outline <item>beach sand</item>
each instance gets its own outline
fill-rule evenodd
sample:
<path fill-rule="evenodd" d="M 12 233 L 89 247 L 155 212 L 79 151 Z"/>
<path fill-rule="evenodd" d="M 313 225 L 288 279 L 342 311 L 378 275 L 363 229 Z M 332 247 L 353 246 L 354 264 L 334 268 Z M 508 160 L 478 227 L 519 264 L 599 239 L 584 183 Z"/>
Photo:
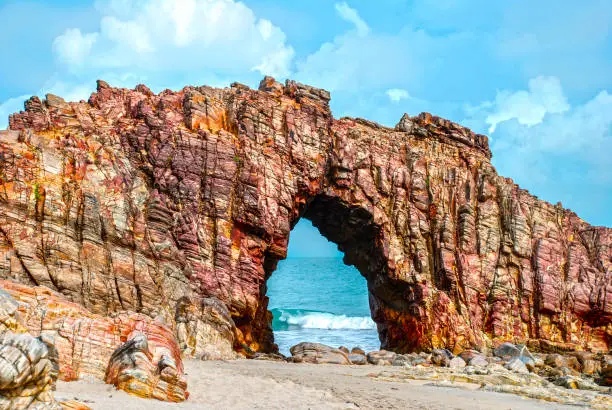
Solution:
<path fill-rule="evenodd" d="M 182 403 L 169 403 L 133 397 L 99 381 L 58 382 L 56 396 L 59 400 L 76 399 L 84 402 L 93 409 L 133 410 L 174 409 L 370 409 L 378 408 L 401 409 L 559 409 L 571 407 L 524 398 L 515 395 L 474 390 L 477 385 L 458 385 L 463 388 L 435 386 L 425 381 L 394 382 L 377 380 L 368 375 L 379 372 L 380 366 L 353 366 L 300 364 L 249 360 L 223 361 L 203 361 L 187 360 L 185 364 L 188 381 L 189 399 Z M 385 373 L 401 373 L 401 368 L 385 367 Z"/>

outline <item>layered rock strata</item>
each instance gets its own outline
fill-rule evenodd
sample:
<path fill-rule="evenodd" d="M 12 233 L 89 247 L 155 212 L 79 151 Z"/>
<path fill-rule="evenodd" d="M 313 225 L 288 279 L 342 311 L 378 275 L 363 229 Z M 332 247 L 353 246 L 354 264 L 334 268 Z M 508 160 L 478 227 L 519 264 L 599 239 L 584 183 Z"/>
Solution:
<path fill-rule="evenodd" d="M 128 337 L 128 341 L 114 351 L 110 359 L 105 378 L 106 383 L 113 384 L 118 388 L 131 394 L 146 398 L 153 398 L 164 401 L 179 402 L 184 401 L 188 396 L 186 389 L 187 385 L 180 362 L 176 362 L 170 351 L 163 352 L 157 360 L 154 353 L 150 350 L 147 337 L 138 331 Z"/>
<path fill-rule="evenodd" d="M 537 199 L 494 171 L 486 137 L 433 115 L 403 116 L 394 130 L 363 119 L 334 119 L 329 108 L 329 92 L 289 81 L 282 85 L 267 76 L 256 91 L 238 83 L 224 89 L 192 87 L 155 94 L 141 84 L 133 90 L 112 88 L 101 80 L 88 102 L 69 103 L 50 94 L 43 102 L 35 96 L 26 102 L 25 111 L 10 116 L 10 131 L 0 134 L 0 276 L 29 286 L 45 285 L 98 315 L 127 310 L 165 319 L 178 334 L 182 349 L 202 356 L 227 354 L 229 345 L 245 353 L 275 350 L 267 306 L 266 281 L 286 253 L 290 230 L 304 216 L 345 253 L 345 263 L 355 265 L 367 280 L 372 313 L 384 348 L 399 351 L 444 347 L 455 352 L 467 347 L 488 348 L 507 340 L 526 342 L 537 349 L 567 349 L 608 350 L 612 334 L 612 229 L 590 226 L 569 210 Z"/>
<path fill-rule="evenodd" d="M 0 285 L 8 300 L 12 300 L 23 329 L 27 329 L 33 335 L 39 335 L 49 341 L 56 357 L 55 377 L 67 381 L 89 378 L 104 380 L 133 394 L 168 401 L 181 401 L 186 399 L 187 395 L 180 350 L 172 330 L 150 317 L 132 312 L 124 312 L 106 317 L 94 314 L 76 303 L 66 301 L 64 297 L 44 287 L 31 287 L 0 279 Z M 128 359 L 137 358 L 127 369 L 121 359 Z M 138 378 L 138 384 L 129 381 L 129 374 Z M 136 351 L 129 346 L 137 346 L 143 349 Z M 134 344 L 144 339 L 144 343 Z"/>
<path fill-rule="evenodd" d="M 55 400 L 52 391 L 58 376 L 58 357 L 51 338 L 45 336 L 36 338 L 29 334 L 18 316 L 18 304 L 9 294 L 0 289 L 0 409 L 18 410 L 23 409 L 49 409 L 58 410 L 62 408 Z"/>
<path fill-rule="evenodd" d="M 52 393 L 57 377 L 57 364 L 50 355 L 51 346 L 44 343 L 41 339 L 33 337 L 27 333 L 17 334 L 10 332 L 6 332 L 0 336 L 0 409 L 61 409 L 61 407 L 55 400 Z"/>

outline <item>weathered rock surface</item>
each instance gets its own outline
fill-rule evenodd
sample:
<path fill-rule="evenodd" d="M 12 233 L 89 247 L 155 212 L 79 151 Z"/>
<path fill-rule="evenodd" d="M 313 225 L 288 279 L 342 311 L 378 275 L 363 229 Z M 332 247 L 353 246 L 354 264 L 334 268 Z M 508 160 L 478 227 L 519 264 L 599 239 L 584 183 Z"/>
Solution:
<path fill-rule="evenodd" d="M 23 409 L 59 409 L 63 408 L 54 399 L 52 391 L 58 376 L 58 358 L 51 339 L 47 336 L 36 338 L 28 334 L 17 312 L 18 304 L 8 293 L 0 289 L 0 409 L 18 410 Z"/>
<path fill-rule="evenodd" d="M 603 367 L 601 372 L 602 378 L 602 384 L 606 386 L 612 386 L 612 360 L 609 360 Z"/>
<path fill-rule="evenodd" d="M 351 364 L 347 354 L 342 350 L 318 343 L 302 342 L 290 348 L 292 356 L 290 360 L 297 363 L 329 364 L 334 364 L 347 365 Z"/>
<path fill-rule="evenodd" d="M 123 345 L 112 353 L 106 373 L 105 381 L 131 394 L 146 398 L 153 398 L 164 401 L 179 402 L 184 401 L 188 396 L 186 389 L 187 385 L 180 362 L 178 363 L 174 360 L 172 351 L 167 351 L 154 355 L 149 348 L 147 337 L 139 332 L 134 332 Z"/>
<path fill-rule="evenodd" d="M 290 231 L 301 216 L 309 219 L 345 253 L 345 262 L 356 266 L 368 281 L 373 319 L 377 322 L 383 348 L 401 352 L 442 347 L 457 353 L 468 347 L 491 348 L 499 341 L 525 342 L 536 350 L 565 349 L 609 350 L 612 331 L 612 230 L 588 225 L 568 209 L 541 201 L 494 171 L 486 137 L 433 115 L 404 116 L 395 130 L 362 119 L 332 119 L 328 92 L 289 81 L 284 85 L 266 77 L 257 91 L 237 83 L 226 89 L 192 87 L 155 94 L 142 85 L 133 90 L 112 88 L 102 81 L 88 102 L 70 103 L 50 94 L 43 102 L 35 96 L 26 102 L 25 111 L 10 116 L 10 130 L 0 134 L 0 277 L 27 284 L 48 286 L 95 314 L 106 315 L 127 310 L 165 319 L 177 334 L 182 349 L 192 355 L 219 357 L 230 355 L 229 346 L 246 353 L 275 350 L 267 306 L 266 281 L 286 254 Z M 216 318 L 210 322 L 205 299 L 213 302 Z"/>
<path fill-rule="evenodd" d="M 453 359 L 453 354 L 446 349 L 433 349 L 431 360 L 433 364 L 444 367 L 448 367 L 450 363 L 451 359 Z"/>
<path fill-rule="evenodd" d="M 350 353 L 347 355 L 351 364 L 360 365 L 365 365 L 369 362 L 367 362 L 367 358 L 365 355 L 358 353 Z"/>
<path fill-rule="evenodd" d="M 466 367 L 466 362 L 460 357 L 455 357 L 449 361 L 448 367 L 453 368 L 457 368 L 457 369 Z"/>
<path fill-rule="evenodd" d="M 61 409 L 60 405 L 55 401 L 52 391 L 57 377 L 57 362 L 49 355 L 53 345 L 48 345 L 41 340 L 26 333 L 17 334 L 8 331 L 0 335 L 0 409 Z"/>
<path fill-rule="evenodd" d="M 368 363 L 378 365 L 391 365 L 396 356 L 396 353 L 389 351 L 383 350 L 378 351 L 374 351 L 367 353 L 367 359 Z"/>
<path fill-rule="evenodd" d="M 161 400 L 176 401 L 184 400 L 187 395 L 180 350 L 172 330 L 156 320 L 144 315 L 131 312 L 123 312 L 110 317 L 93 314 L 83 307 L 44 287 L 31 287 L 0 279 L 0 287 L 4 289 L 3 294 L 14 301 L 14 316 L 18 315 L 23 322 L 22 328 L 27 328 L 32 335 L 40 335 L 53 341 L 52 347 L 57 355 L 59 378 L 66 381 L 90 377 L 105 380 L 127 390 L 136 390 L 135 383 L 125 381 L 131 373 L 141 382 L 145 384 L 137 391 L 141 396 L 157 398 Z M 130 342 L 137 334 L 146 340 L 145 350 L 137 351 L 124 348 L 135 344 Z M 129 369 L 122 367 L 121 359 L 127 357 L 136 358 Z M 117 352 L 126 352 L 123 357 Z M 145 385 L 150 387 L 146 390 Z"/>

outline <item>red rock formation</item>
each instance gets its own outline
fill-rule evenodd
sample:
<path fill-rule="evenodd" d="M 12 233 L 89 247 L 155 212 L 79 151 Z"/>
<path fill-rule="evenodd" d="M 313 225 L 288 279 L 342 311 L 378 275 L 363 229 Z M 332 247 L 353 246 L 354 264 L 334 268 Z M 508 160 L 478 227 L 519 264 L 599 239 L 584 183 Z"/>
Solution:
<path fill-rule="evenodd" d="M 236 83 L 229 88 L 192 87 L 155 94 L 142 85 L 133 90 L 111 88 L 102 81 L 88 102 L 68 103 L 50 94 L 44 102 L 33 96 L 26 104 L 26 111 L 10 116 L 10 131 L 0 136 L 0 276 L 30 285 L 44 284 L 100 315 L 128 309 L 180 323 L 185 350 L 208 351 L 200 345 L 226 340 L 240 350 L 274 351 L 266 295 L 266 280 L 286 253 L 290 230 L 301 217 L 307 217 L 345 253 L 345 262 L 356 266 L 368 280 L 373 318 L 377 321 L 383 347 L 400 351 L 441 346 L 455 351 L 467 346 L 486 347 L 505 340 L 526 341 L 542 348 L 609 349 L 612 332 L 612 229 L 591 227 L 570 211 L 537 199 L 494 171 L 486 137 L 430 114 L 402 118 L 395 130 L 361 119 L 332 119 L 328 92 L 289 81 L 284 85 L 266 77 L 257 91 Z M 208 318 L 202 298 L 224 303 L 231 318 L 221 310 L 207 326 L 217 331 L 211 339 L 192 336 Z"/>
<path fill-rule="evenodd" d="M 168 401 L 181 401 L 186 399 L 187 395 L 180 350 L 172 330 L 147 316 L 131 312 L 125 312 L 108 317 L 93 314 L 78 304 L 66 301 L 63 297 L 44 287 L 27 286 L 0 279 L 0 288 L 4 289 L 18 304 L 17 311 L 26 328 L 34 335 L 43 335 L 53 341 L 58 358 L 59 370 L 59 379 L 69 381 L 90 377 L 104 380 L 132 393 Z M 147 340 L 146 359 L 133 365 L 133 373 L 139 372 L 149 376 L 141 378 L 138 392 L 131 391 L 132 383 L 116 383 L 117 375 L 120 371 L 116 362 L 111 360 L 122 345 L 131 342 L 137 335 Z M 110 373 L 115 377 L 107 377 Z"/>
<path fill-rule="evenodd" d="M 128 337 L 128 341 L 115 350 L 110 358 L 108 367 L 106 371 L 105 381 L 131 394 L 146 398 L 155 398 L 162 401 L 183 402 L 188 396 L 186 390 L 187 384 L 182 370 L 172 356 L 173 352 L 169 351 L 164 352 L 156 362 L 156 356 L 149 347 L 148 338 L 140 332 L 135 332 Z"/>

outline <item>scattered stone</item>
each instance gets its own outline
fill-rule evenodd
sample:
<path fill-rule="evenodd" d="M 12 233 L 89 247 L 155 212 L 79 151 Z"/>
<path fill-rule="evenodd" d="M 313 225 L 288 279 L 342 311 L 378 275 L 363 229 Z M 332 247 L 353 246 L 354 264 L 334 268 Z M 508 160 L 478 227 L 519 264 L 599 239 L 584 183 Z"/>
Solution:
<path fill-rule="evenodd" d="M 290 348 L 292 356 L 290 360 L 297 363 L 303 362 L 307 363 L 324 364 L 336 364 L 347 365 L 351 364 L 347 354 L 343 351 L 323 344 L 317 343 L 302 342 Z"/>
<path fill-rule="evenodd" d="M 570 355 L 575 357 L 578 361 L 580 365 L 580 373 L 588 375 L 594 375 L 600 373 L 602 368 L 601 365 L 602 361 L 596 358 L 596 355 L 590 352 L 575 352 Z"/>
<path fill-rule="evenodd" d="M 453 357 L 452 353 L 446 349 L 433 349 L 431 357 L 431 362 L 438 366 L 445 367 L 449 366 L 450 361 Z"/>
<path fill-rule="evenodd" d="M 430 353 L 425 352 L 421 352 L 417 354 L 419 356 L 425 360 L 425 361 L 430 362 L 431 362 L 432 354 Z"/>
<path fill-rule="evenodd" d="M 456 357 L 452 359 L 451 359 L 449 363 L 449 367 L 452 368 L 463 368 L 466 366 L 466 362 L 460 357 Z"/>
<path fill-rule="evenodd" d="M 408 366 L 412 365 L 411 359 L 412 358 L 406 355 L 398 354 L 393 358 L 392 362 L 392 366 Z"/>
<path fill-rule="evenodd" d="M 518 357 L 514 357 L 506 363 L 505 368 L 514 372 L 519 373 L 526 374 L 530 372 L 522 360 Z"/>
<path fill-rule="evenodd" d="M 396 355 L 396 353 L 384 350 L 374 351 L 368 353 L 367 356 L 368 363 L 379 365 L 391 365 Z"/>
<path fill-rule="evenodd" d="M 480 356 L 475 356 L 469 361 L 469 365 L 471 366 L 480 367 L 487 367 L 489 364 L 485 357 L 478 355 Z"/>
<path fill-rule="evenodd" d="M 421 357 L 416 357 L 411 360 L 412 365 L 415 366 L 423 366 L 427 367 L 431 365 L 432 364 L 428 361 Z"/>
<path fill-rule="evenodd" d="M 337 348 L 342 351 L 348 355 L 350 352 L 348 348 L 344 346 L 341 346 Z"/>
<path fill-rule="evenodd" d="M 364 354 L 356 353 L 350 353 L 349 355 L 348 353 L 348 358 L 352 364 L 359 365 L 365 365 L 369 362 L 367 362 L 367 358 Z"/>
<path fill-rule="evenodd" d="M 500 345 L 494 349 L 494 355 L 501 358 L 505 360 L 509 360 L 515 357 L 519 357 L 520 353 L 519 349 L 513 344 L 509 342 L 505 342 Z"/>
<path fill-rule="evenodd" d="M 535 372 L 536 370 L 536 364 L 534 359 L 530 357 L 526 356 L 520 356 L 519 358 L 525 365 L 527 369 L 531 372 Z"/>
<path fill-rule="evenodd" d="M 462 358 L 466 363 L 469 363 L 474 357 L 479 356 L 484 356 L 479 352 L 475 350 L 469 349 L 461 352 L 458 356 Z"/>
<path fill-rule="evenodd" d="M 592 359 L 585 359 L 581 364 L 582 366 L 581 373 L 588 375 L 595 375 L 601 372 L 601 361 L 596 360 Z"/>
<path fill-rule="evenodd" d="M 526 346 L 521 344 L 515 345 L 509 342 L 505 342 L 500 345 L 494 349 L 494 356 L 495 356 L 507 361 L 515 357 L 530 357 L 533 361 L 533 357 Z"/>
<path fill-rule="evenodd" d="M 253 357 L 254 360 L 261 360 L 272 361 L 283 362 L 287 360 L 287 358 L 283 355 L 279 353 L 261 353 L 257 352 Z"/>
<path fill-rule="evenodd" d="M 579 372 L 581 370 L 581 366 L 577 358 L 573 356 L 564 356 L 556 353 L 554 354 L 548 354 L 545 360 L 545 364 L 554 368 L 560 368 L 565 367 Z"/>
<path fill-rule="evenodd" d="M 362 349 L 359 347 L 354 347 L 351 349 L 351 353 L 354 354 L 360 354 L 365 356 L 366 354 L 366 352 Z"/>
<path fill-rule="evenodd" d="M 569 389 L 573 389 L 590 390 L 599 391 L 600 387 L 593 382 L 589 380 L 574 376 L 561 376 L 554 380 L 553 384 Z"/>

